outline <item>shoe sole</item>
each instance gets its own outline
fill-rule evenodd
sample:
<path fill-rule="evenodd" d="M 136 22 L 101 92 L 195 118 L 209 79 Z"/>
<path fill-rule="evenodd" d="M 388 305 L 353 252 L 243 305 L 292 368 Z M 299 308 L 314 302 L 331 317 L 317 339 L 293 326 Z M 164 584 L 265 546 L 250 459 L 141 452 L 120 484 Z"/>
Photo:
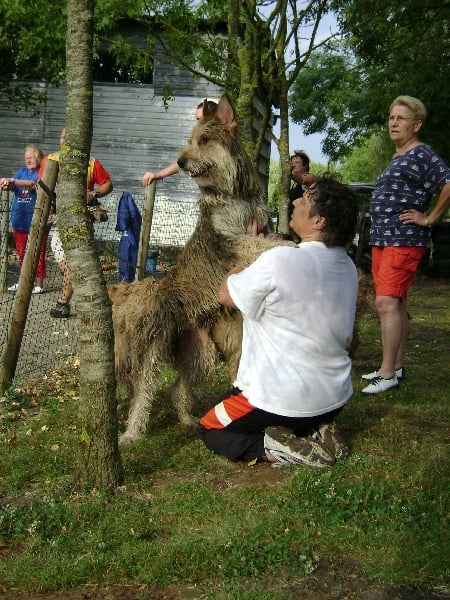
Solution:
<path fill-rule="evenodd" d="M 372 377 L 368 375 L 362 375 L 360 380 L 370 382 L 371 380 L 377 376 L 378 372 L 372 376 Z M 405 375 L 399 376 L 396 371 L 397 377 L 397 378 L 399 382 L 405 380 Z M 373 373 L 369 374 L 372 375 L 372 374 Z"/>
<path fill-rule="evenodd" d="M 376 395 L 376 394 L 388 392 L 388 391 L 397 389 L 400 387 L 398 383 L 397 384 L 389 387 L 385 389 L 380 389 L 372 391 L 364 390 L 366 389 L 361 390 L 361 392 L 367 395 Z"/>
<path fill-rule="evenodd" d="M 42 288 L 40 291 L 36 291 L 32 290 L 32 295 L 36 295 L 44 293 L 44 291 Z M 14 289 L 8 289 L 6 290 L 10 293 L 16 293 L 18 288 Z"/>

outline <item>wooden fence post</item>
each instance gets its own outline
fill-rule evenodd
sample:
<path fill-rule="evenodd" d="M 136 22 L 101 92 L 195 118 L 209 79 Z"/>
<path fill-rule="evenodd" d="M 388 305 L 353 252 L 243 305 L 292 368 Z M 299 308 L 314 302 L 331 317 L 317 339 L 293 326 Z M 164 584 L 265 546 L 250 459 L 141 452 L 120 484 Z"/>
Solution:
<path fill-rule="evenodd" d="M 4 347 L 0 369 L 0 394 L 4 394 L 11 384 L 14 377 L 20 351 L 21 344 L 26 323 L 27 315 L 36 273 L 39 255 L 50 212 L 51 200 L 42 188 L 38 188 L 37 199 L 29 234 L 27 247 L 22 266 L 14 302 L 10 317 L 6 342 Z M 44 169 L 43 180 L 49 189 L 54 191 L 58 170 L 58 162 L 48 158 Z"/>
<path fill-rule="evenodd" d="M 152 222 L 156 189 L 156 181 L 154 180 L 147 186 L 146 193 L 146 197 L 144 202 L 141 227 L 137 261 L 135 281 L 140 281 L 144 279 L 146 262 Z"/>

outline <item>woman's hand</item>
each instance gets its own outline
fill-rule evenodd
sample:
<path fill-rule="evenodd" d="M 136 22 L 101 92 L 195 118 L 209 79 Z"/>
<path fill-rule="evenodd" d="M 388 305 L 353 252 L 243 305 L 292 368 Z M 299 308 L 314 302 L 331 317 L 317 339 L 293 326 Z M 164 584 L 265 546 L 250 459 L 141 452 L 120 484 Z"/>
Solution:
<path fill-rule="evenodd" d="M 413 209 L 408 209 L 399 215 L 399 218 L 403 224 L 415 224 L 424 227 L 429 227 L 430 225 L 428 218 L 426 214 Z"/>
<path fill-rule="evenodd" d="M 142 178 L 141 182 L 144 187 L 148 186 L 151 183 L 158 178 L 156 174 L 152 172 L 146 172 Z"/>
<path fill-rule="evenodd" d="M 13 180 L 8 178 L 4 178 L 0 179 L 0 187 L 2 190 L 6 190 L 10 188 L 8 187 L 12 184 Z"/>

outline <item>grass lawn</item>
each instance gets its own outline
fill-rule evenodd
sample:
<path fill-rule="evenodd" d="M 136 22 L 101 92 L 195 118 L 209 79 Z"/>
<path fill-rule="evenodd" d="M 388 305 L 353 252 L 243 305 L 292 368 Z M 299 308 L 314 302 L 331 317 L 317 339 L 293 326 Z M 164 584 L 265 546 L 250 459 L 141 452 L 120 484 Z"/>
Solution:
<path fill-rule="evenodd" d="M 299 467 L 276 469 L 266 465 L 233 464 L 207 451 L 193 433 L 179 426 L 163 395 L 172 374 L 165 372 L 146 438 L 132 447 L 121 448 L 126 481 L 113 497 L 99 491 L 75 492 L 72 486 L 73 458 L 77 432 L 78 368 L 74 359 L 23 389 L 10 390 L 0 401 L 0 598 L 106 598 L 137 599 L 187 598 L 248 600 L 327 599 L 407 600 L 449 598 L 449 546 L 448 529 L 449 501 L 450 280 L 418 277 L 409 296 L 410 334 L 405 363 L 406 378 L 399 389 L 369 398 L 360 393 L 362 373 L 379 366 L 381 351 L 379 324 L 371 305 L 361 327 L 361 344 L 353 363 L 354 396 L 338 421 L 351 449 L 349 458 L 330 469 Z M 230 385 L 221 367 L 202 392 L 199 413 Z M 127 407 L 118 407 L 122 419 Z"/>

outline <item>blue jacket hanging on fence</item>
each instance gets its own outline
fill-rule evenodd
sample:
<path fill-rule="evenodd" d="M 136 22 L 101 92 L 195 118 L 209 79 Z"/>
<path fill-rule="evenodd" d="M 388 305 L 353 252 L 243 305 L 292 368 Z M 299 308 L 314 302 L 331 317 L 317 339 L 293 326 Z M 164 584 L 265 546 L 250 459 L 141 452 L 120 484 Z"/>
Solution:
<path fill-rule="evenodd" d="M 138 251 L 142 218 L 138 208 L 132 196 L 129 192 L 123 192 L 118 206 L 117 217 L 116 230 L 123 232 L 119 242 L 118 249 L 119 262 L 118 265 L 118 280 L 124 282 L 130 282 L 134 281 L 136 269 Z"/>

